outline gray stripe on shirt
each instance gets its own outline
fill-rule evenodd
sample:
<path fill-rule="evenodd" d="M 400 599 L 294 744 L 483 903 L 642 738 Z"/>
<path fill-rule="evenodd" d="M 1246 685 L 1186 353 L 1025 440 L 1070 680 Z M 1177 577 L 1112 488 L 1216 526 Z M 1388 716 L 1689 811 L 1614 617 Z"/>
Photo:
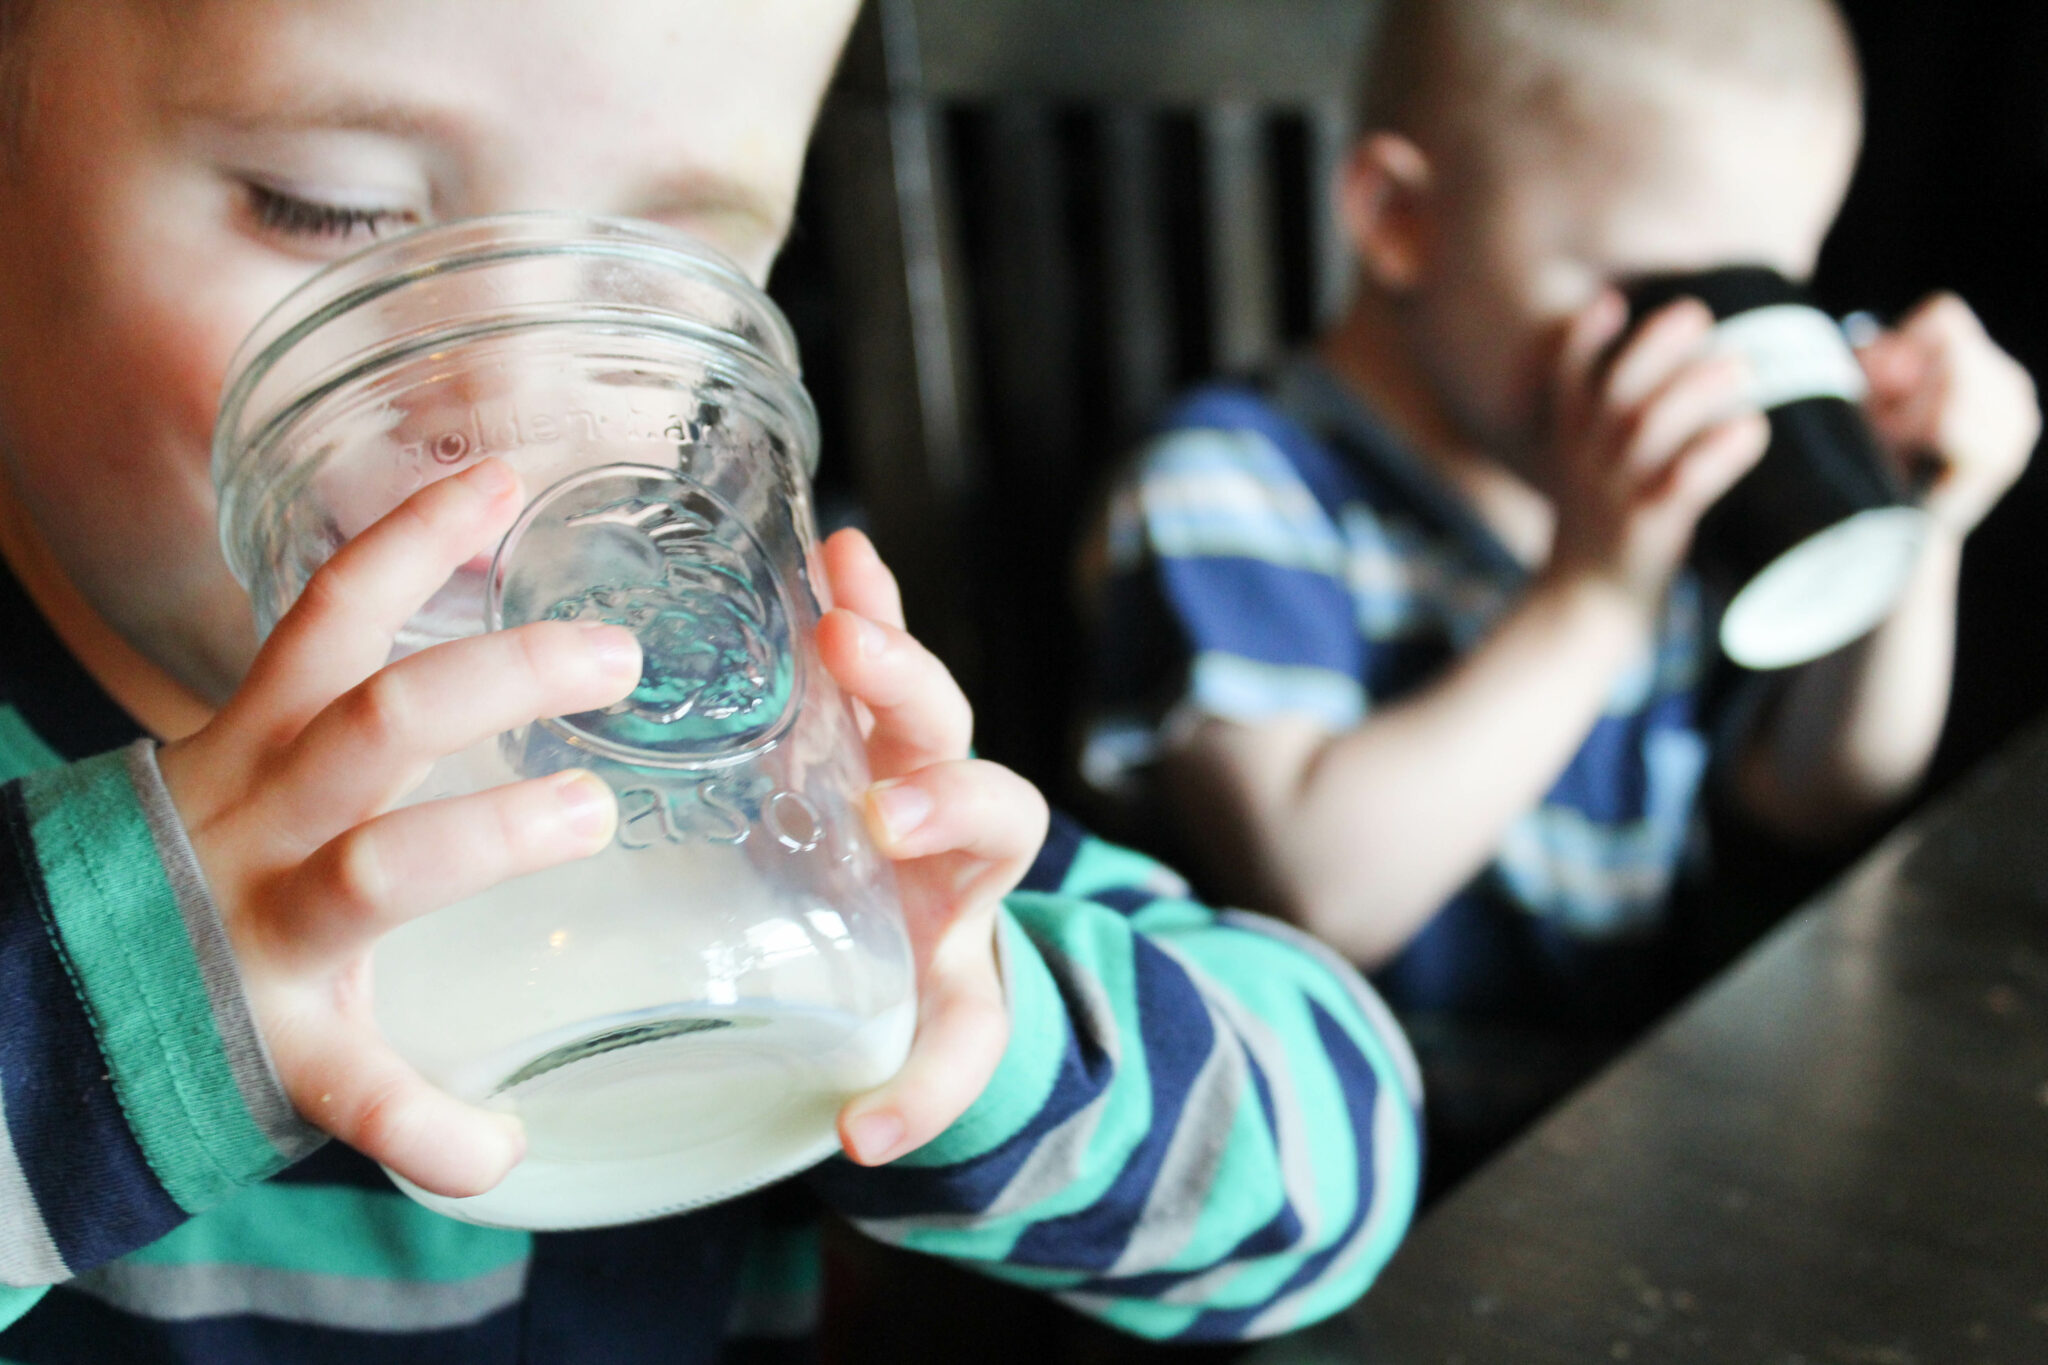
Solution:
<path fill-rule="evenodd" d="M 1304 951 L 1323 964 L 1345 988 L 1388 1051 L 1404 1087 L 1410 1105 L 1418 1108 L 1425 1102 L 1419 1064 L 1405 1034 L 1389 1008 L 1359 972 L 1357 968 L 1319 939 L 1272 917 L 1242 910 L 1227 910 L 1219 913 L 1218 920 L 1235 928 L 1277 939 Z"/>
<path fill-rule="evenodd" d="M 1213 1035 L 1210 1050 L 1182 1099 L 1179 1119 L 1147 1194 L 1145 1206 L 1108 1274 L 1113 1277 L 1144 1273 L 1164 1267 L 1192 1238 L 1221 1171 L 1242 1104 L 1251 1088 L 1243 1050 L 1213 1005 L 1207 1010 Z M 1203 981 L 1185 962 L 1181 963 L 1195 981 Z"/>
<path fill-rule="evenodd" d="M 286 1160 L 295 1160 L 315 1150 L 326 1136 L 298 1117 L 284 1089 L 250 1013 L 242 979 L 204 875 L 158 768 L 155 742 L 144 739 L 127 750 L 127 770 L 200 966 L 215 1025 L 244 1105 L 261 1132 Z"/>
<path fill-rule="evenodd" d="M 68 1279 L 70 1272 L 52 1238 L 14 1150 L 6 1121 L 4 1087 L 0 1087 L 0 1285 L 31 1289 Z"/>
<path fill-rule="evenodd" d="M 1306 1325 L 1306 1316 L 1325 1285 L 1348 1276 L 1367 1250 L 1383 1238 L 1387 1221 L 1412 1218 L 1413 1208 L 1408 1201 L 1386 1197 L 1392 1181 L 1388 1167 L 1395 1153 L 1416 1141 L 1411 1110 L 1386 1088 L 1382 1088 L 1377 1101 L 1374 1119 L 1375 1180 L 1373 1206 L 1345 1248 L 1334 1257 L 1317 1280 L 1268 1305 L 1245 1329 L 1246 1338 L 1264 1337 L 1291 1331 Z"/>
<path fill-rule="evenodd" d="M 116 1261 L 97 1268 L 66 1285 L 125 1312 L 161 1321 L 183 1321 L 245 1314 L 324 1328 L 398 1334 L 467 1326 L 521 1300 L 528 1266 L 524 1259 L 483 1275 L 452 1281 L 412 1281 L 313 1273 L 222 1263 L 159 1264 Z"/>
<path fill-rule="evenodd" d="M 1270 1026 L 1161 936 L 1153 945 L 1177 962 L 1202 989 L 1218 1040 L 1217 1054 L 1227 1055 L 1228 1079 L 1209 1077 L 1219 1058 L 1214 1055 L 1191 1090 L 1182 1129 L 1189 1127 L 1194 1094 L 1207 1093 L 1217 1167 L 1200 1174 L 1174 1171 L 1175 1151 L 1170 1151 L 1155 1190 L 1172 1179 L 1191 1184 L 1200 1179 L 1200 1195 L 1191 1192 L 1179 1214 L 1181 1242 L 1169 1245 L 1163 1234 L 1165 1210 L 1146 1209 L 1145 1221 L 1161 1218 L 1163 1225 L 1144 1238 L 1135 1235 L 1108 1275 L 1144 1274 L 1166 1263 L 1195 1231 L 1203 1205 L 1219 1174 L 1222 1151 L 1241 1105 L 1255 1101 L 1248 1062 L 1256 1062 L 1265 1077 L 1274 1108 L 1272 1135 L 1284 1200 L 1295 1213 L 1300 1232 L 1286 1252 L 1319 1243 L 1325 1222 L 1303 1110 L 1285 1048 Z M 1243 1262 L 1227 1261 L 1173 1285 L 1158 1296 L 1161 1302 L 1201 1306 L 1241 1271 Z M 1183 1138 L 1177 1133 L 1173 1143 L 1178 1150 Z"/>

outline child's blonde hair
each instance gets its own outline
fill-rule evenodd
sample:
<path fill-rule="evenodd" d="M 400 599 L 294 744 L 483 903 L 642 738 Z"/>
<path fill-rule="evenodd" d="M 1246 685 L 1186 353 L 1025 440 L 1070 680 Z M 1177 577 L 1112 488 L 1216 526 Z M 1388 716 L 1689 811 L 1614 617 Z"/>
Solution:
<path fill-rule="evenodd" d="M 1427 144 L 1475 136 L 1484 141 L 1521 134 L 1573 137 L 1637 121 L 1679 92 L 1705 84 L 1733 85 L 1765 96 L 1793 96 L 1840 103 L 1860 112 L 1862 85 L 1853 39 L 1834 0 L 1390 0 L 1363 73 L 1357 108 L 1361 129 L 1400 132 Z"/>

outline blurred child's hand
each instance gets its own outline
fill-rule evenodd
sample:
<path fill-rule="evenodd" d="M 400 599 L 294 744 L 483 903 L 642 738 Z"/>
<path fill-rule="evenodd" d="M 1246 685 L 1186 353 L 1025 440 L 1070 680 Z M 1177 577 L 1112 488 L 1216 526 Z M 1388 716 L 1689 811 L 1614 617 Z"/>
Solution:
<path fill-rule="evenodd" d="M 434 1193 L 470 1196 L 497 1184 L 525 1150 L 517 1120 L 463 1104 L 429 1084 L 383 1041 L 371 1017 L 370 948 L 391 928 L 515 876 L 597 852 L 610 841 L 617 813 L 611 791 L 595 776 L 575 770 L 462 797 L 397 807 L 439 757 L 535 719 L 609 706 L 639 680 L 640 651 L 629 630 L 548 622 L 441 644 L 386 666 L 396 632 L 458 568 L 503 534 L 522 504 L 517 479 L 494 460 L 426 488 L 343 548 L 315 576 L 259 654 L 243 686 L 207 727 L 161 751 L 160 768 L 217 903 L 262 1036 L 294 1105 L 306 1119 Z"/>
<path fill-rule="evenodd" d="M 995 954 L 996 911 L 1001 898 L 1017 884 L 1042 846 L 1048 825 L 1047 803 L 1030 783 L 1001 766 L 968 758 L 973 722 L 968 702 L 943 665 L 906 632 L 896 582 L 864 535 L 842 530 L 824 545 L 825 571 L 836 607 L 821 623 L 818 642 L 826 667 L 857 703 L 875 782 L 869 793 L 869 826 L 883 853 L 895 860 L 919 976 L 919 1026 L 909 1059 L 896 1078 L 841 1110 L 841 1140 L 852 1158 L 868 1166 L 892 1160 L 929 1142 L 978 1099 L 1008 1047 L 1009 1015 Z"/>
<path fill-rule="evenodd" d="M 2035 387 L 2026 370 L 1993 342 L 1968 304 L 1952 294 L 1938 294 L 1922 302 L 1892 331 L 1885 332 L 1858 350 L 1871 387 L 1866 409 L 1879 436 L 1909 477 L 1933 475 L 1923 499 L 1927 508 L 1959 537 L 1972 531 L 2025 468 L 2042 425 Z"/>
<path fill-rule="evenodd" d="M 1714 322 L 1709 309 L 1695 300 L 1679 300 L 1652 315 L 1607 359 L 1627 325 L 1627 305 L 1617 292 L 1608 289 L 1567 326 L 1554 380 L 1555 440 L 1553 460 L 1542 489 L 1553 501 L 1557 518 L 1549 571 L 1554 575 L 1590 574 L 1617 587 L 1646 610 L 1654 609 L 1688 550 L 1698 518 L 1761 456 L 1769 441 L 1768 421 L 1743 399 L 1748 377 L 1742 361 L 1703 352 Z"/>

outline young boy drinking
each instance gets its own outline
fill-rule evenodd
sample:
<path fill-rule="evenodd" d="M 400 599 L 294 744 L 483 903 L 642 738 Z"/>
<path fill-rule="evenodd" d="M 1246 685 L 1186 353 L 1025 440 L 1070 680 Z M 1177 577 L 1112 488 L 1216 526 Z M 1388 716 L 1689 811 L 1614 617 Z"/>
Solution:
<path fill-rule="evenodd" d="M 603 848 L 618 824 L 609 790 L 587 773 L 541 779 L 447 802 L 400 805 L 421 771 L 469 738 L 617 700 L 639 677 L 638 646 L 626 631 L 547 622 L 389 659 L 394 632 L 451 573 L 501 536 L 522 501 L 515 475 L 492 460 L 430 485 L 338 553 L 262 647 L 215 544 L 208 437 L 229 353 L 262 312 L 323 262 L 413 223 L 541 207 L 653 218 L 699 233 L 761 279 L 787 230 L 810 126 L 855 6 L 848 0 L 523 0 L 15 0 L 0 6 L 6 157 L 0 178 L 0 769 L 0 967 L 0 1324 L 8 1361 L 724 1361 L 798 1351 L 815 1310 L 817 1200 L 888 1241 L 986 1267 L 1142 1334 L 1217 1339 L 1274 1332 L 1337 1310 L 1373 1277 L 1404 1229 L 1416 1186 L 1415 1095 L 1403 1045 L 1363 982 L 1287 929 L 1194 906 L 1171 873 L 1059 825 L 1014 774 L 968 759 L 969 708 L 943 668 L 905 632 L 892 578 L 857 534 L 828 542 L 825 662 L 870 721 L 871 822 L 902 883 L 920 970 L 920 1032 L 901 1074 L 839 1115 L 848 1156 L 766 1193 L 645 1226 L 550 1236 L 453 1223 L 398 1195 L 375 1162 L 449 1196 L 487 1190 L 521 1157 L 518 1127 L 431 1089 L 382 1044 L 369 1017 L 368 952 L 382 932 L 502 880 Z"/>
<path fill-rule="evenodd" d="M 1655 950 L 1708 766 L 1708 721 L 1698 700 L 1714 637 L 1685 559 L 1697 520 L 1763 452 L 1769 435 L 1740 362 L 1710 351 L 1708 309 L 1684 299 L 1632 325 L 1618 284 L 1742 264 L 1805 279 L 1846 191 L 1860 138 L 1860 77 L 1848 32 L 1830 0 L 1394 0 L 1366 79 L 1360 134 L 1340 180 L 1339 205 L 1361 278 L 1348 315 L 1264 385 L 1214 387 L 1183 403 L 1116 492 L 1102 543 L 1102 689 L 1085 765 L 1095 786 L 1153 797 L 1213 892 L 1284 913 L 1369 968 L 1411 1018 L 1555 1029 L 1616 1029 L 1656 1003 Z M 1851 836 L 1911 790 L 1923 772 L 1947 707 L 1957 565 L 1964 539 L 2022 470 L 2040 426 L 2031 383 L 1956 298 L 1937 296 L 1862 349 L 1870 420 L 1893 456 L 1937 471 L 1924 500 L 1937 528 L 1900 603 L 1874 634 L 1779 681 L 1718 776 L 1765 828 L 1812 842 Z"/>

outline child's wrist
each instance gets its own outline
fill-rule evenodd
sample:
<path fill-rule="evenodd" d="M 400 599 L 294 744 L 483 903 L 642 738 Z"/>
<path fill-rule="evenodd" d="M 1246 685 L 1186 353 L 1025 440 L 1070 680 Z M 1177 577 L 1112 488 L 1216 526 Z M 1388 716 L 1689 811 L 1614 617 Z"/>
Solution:
<path fill-rule="evenodd" d="M 1653 635 L 1669 584 L 1645 585 L 1585 563 L 1554 562 L 1539 575 L 1532 590 L 1532 597 L 1541 599 L 1570 622 L 1634 643 Z"/>

